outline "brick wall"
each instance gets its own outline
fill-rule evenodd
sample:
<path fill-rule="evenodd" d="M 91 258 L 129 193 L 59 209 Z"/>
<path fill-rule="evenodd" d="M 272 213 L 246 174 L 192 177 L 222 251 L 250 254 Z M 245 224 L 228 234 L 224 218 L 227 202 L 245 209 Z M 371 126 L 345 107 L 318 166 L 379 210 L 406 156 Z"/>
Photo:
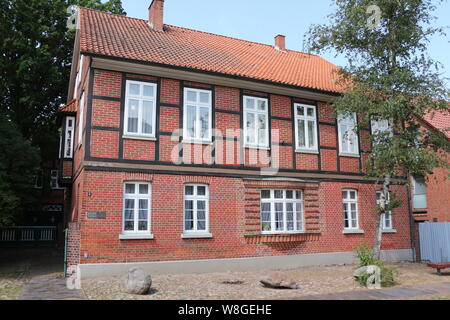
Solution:
<path fill-rule="evenodd" d="M 450 181 L 448 178 L 448 172 L 444 169 L 436 169 L 433 174 L 427 177 L 427 202 L 428 206 L 427 213 L 428 219 L 431 223 L 435 218 L 439 222 L 450 222 Z"/>
<path fill-rule="evenodd" d="M 81 234 L 80 230 L 81 224 L 77 222 L 72 222 L 68 224 L 67 258 L 67 266 L 69 267 L 77 265 L 80 263 L 80 243 L 81 237 L 80 239 Z"/>
<path fill-rule="evenodd" d="M 237 178 L 170 175 L 121 172 L 99 172 L 89 171 L 84 173 L 86 181 L 83 194 L 83 209 L 80 216 L 81 228 L 81 236 L 79 256 L 81 263 L 101 263 L 153 261 L 248 257 L 330 252 L 352 251 L 362 242 L 373 243 L 374 234 L 376 191 L 380 189 L 372 184 L 341 183 L 331 182 L 294 182 L 247 180 Z M 279 236 L 268 237 L 259 235 L 260 218 L 259 214 L 260 190 L 268 188 L 303 190 L 305 195 L 305 209 L 306 235 Z M 119 240 L 122 224 L 123 183 L 127 181 L 148 182 L 152 184 L 151 227 L 155 240 Z M 210 231 L 214 236 L 210 239 L 182 239 L 183 227 L 183 186 L 188 183 L 197 183 L 208 184 L 210 189 Z M 344 187 L 358 190 L 360 224 L 365 234 L 344 235 L 341 191 Z M 394 225 L 398 233 L 383 235 L 383 249 L 408 249 L 410 244 L 408 216 L 406 206 L 394 211 Z M 108 217 L 104 220 L 91 220 L 86 217 L 86 212 L 105 212 Z M 406 193 L 403 187 L 395 187 L 401 199 L 405 199 Z"/>

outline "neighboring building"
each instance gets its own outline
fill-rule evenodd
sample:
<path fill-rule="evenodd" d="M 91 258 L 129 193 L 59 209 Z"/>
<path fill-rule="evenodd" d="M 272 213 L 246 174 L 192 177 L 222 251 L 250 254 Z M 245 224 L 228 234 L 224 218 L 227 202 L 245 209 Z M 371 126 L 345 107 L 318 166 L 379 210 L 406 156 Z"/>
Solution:
<path fill-rule="evenodd" d="M 416 222 L 450 222 L 450 183 L 449 170 L 440 168 L 434 170 L 431 174 L 426 177 L 415 177 L 412 182 L 412 206 Z M 446 112 L 437 112 L 433 115 L 429 114 L 425 117 L 423 124 L 427 129 L 441 131 L 450 141 L 450 111 Z"/>
<path fill-rule="evenodd" d="M 31 192 L 41 205 L 39 206 L 27 211 L 23 222 L 22 220 L 21 225 L 30 226 L 53 226 L 58 227 L 62 233 L 64 221 L 64 190 L 59 181 L 59 166 L 58 161 L 48 161 L 42 164 L 41 169 L 35 178 L 35 185 Z"/>
<path fill-rule="evenodd" d="M 275 46 L 266 45 L 163 24 L 163 0 L 154 0 L 149 10 L 150 21 L 142 20 L 80 8 L 69 94 L 71 102 L 63 108 L 62 175 L 71 197 L 67 210 L 69 233 L 68 253 L 70 266 L 78 266 L 83 276 L 125 271 L 128 263 L 135 262 L 160 271 L 196 271 L 259 268 L 263 266 L 288 267 L 307 265 L 351 262 L 354 250 L 361 242 L 374 242 L 377 195 L 382 186 L 364 178 L 364 162 L 370 150 L 370 143 L 365 139 L 370 133 L 369 127 L 360 136 L 350 133 L 357 121 L 357 115 L 335 118 L 330 105 L 341 92 L 333 77 L 334 65 L 317 56 L 285 49 L 284 36 L 277 36 Z M 384 219 L 383 249 L 385 256 L 395 260 L 412 258 L 407 188 L 403 185 L 393 185 L 394 189 L 405 205 Z"/>

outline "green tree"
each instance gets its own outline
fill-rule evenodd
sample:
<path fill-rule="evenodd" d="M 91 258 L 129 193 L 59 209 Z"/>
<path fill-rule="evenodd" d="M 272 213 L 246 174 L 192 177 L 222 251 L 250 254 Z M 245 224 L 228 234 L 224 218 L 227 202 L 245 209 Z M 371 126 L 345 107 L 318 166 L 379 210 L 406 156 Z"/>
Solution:
<path fill-rule="evenodd" d="M 5 115 L 16 124 L 26 139 L 31 139 L 32 143 L 40 147 L 43 161 L 54 159 L 57 152 L 58 135 L 55 120 L 58 107 L 66 102 L 75 33 L 67 29 L 67 8 L 72 4 L 119 14 L 125 14 L 120 0 L 114 0 L 103 2 L 99 0 L 0 0 L 0 68 L 0 104 Z"/>
<path fill-rule="evenodd" d="M 2 135 L 0 135 L 2 155 L 0 178 L 0 215 L 6 220 L 11 221 L 10 214 L 24 209 L 23 187 L 32 187 L 33 181 L 29 177 L 29 171 L 39 167 L 34 153 L 37 149 L 42 162 L 53 160 L 57 157 L 59 138 L 56 116 L 58 107 L 66 102 L 73 50 L 75 32 L 67 29 L 68 8 L 71 4 L 119 14 L 125 14 L 120 0 L 101 1 L 97 0 L 0 0 L 0 109 Z M 29 141 L 34 148 L 28 145 L 26 141 Z"/>
<path fill-rule="evenodd" d="M 356 112 L 360 118 L 356 131 L 367 130 L 373 120 L 389 120 L 390 130 L 375 131 L 370 138 L 373 147 L 367 162 L 367 176 L 379 178 L 383 183 L 381 203 L 378 209 L 374 253 L 376 257 L 380 258 L 382 235 L 381 214 L 401 205 L 394 194 L 388 204 L 388 199 L 393 178 L 401 173 L 407 176 L 409 184 L 411 175 L 426 175 L 437 167 L 449 168 L 447 153 L 450 149 L 448 140 L 441 134 L 432 130 L 420 130 L 419 122 L 426 113 L 448 112 L 449 91 L 440 74 L 441 65 L 427 55 L 427 46 L 432 35 L 444 35 L 443 29 L 430 27 L 434 19 L 433 14 L 439 1 L 425 0 L 334 0 L 336 10 L 329 17 L 330 23 L 326 25 L 312 25 L 305 39 L 305 44 L 311 51 L 320 52 L 331 50 L 346 57 L 349 64 L 338 73 L 344 92 L 334 104 L 336 112 L 348 113 Z"/>
<path fill-rule="evenodd" d="M 29 191 L 31 185 L 34 180 L 35 169 L 39 164 L 39 154 L 37 148 L 31 146 L 31 143 L 22 136 L 16 125 L 0 114 L 0 215 L 0 225 L 8 225 L 14 223 L 14 218 L 26 208 L 34 203 Z"/>

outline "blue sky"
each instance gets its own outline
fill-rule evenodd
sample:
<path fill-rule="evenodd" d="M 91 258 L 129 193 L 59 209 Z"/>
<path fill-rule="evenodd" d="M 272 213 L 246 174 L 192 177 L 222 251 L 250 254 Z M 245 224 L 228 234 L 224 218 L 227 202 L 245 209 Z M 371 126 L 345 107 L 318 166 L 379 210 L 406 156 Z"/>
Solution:
<path fill-rule="evenodd" d="M 230 0 L 223 1 L 205 0 L 165 0 L 165 23 L 169 24 L 233 37 L 268 44 L 273 44 L 275 35 L 280 34 L 286 35 L 286 45 L 288 49 L 302 51 L 303 36 L 311 24 L 323 23 L 327 22 L 327 15 L 333 11 L 331 0 L 317 0 L 313 1 L 303 0 Z M 429 47 L 429 53 L 433 59 L 441 62 L 445 69 L 445 77 L 450 78 L 450 29 L 446 38 L 435 37 Z M 128 16 L 145 19 L 149 18 L 147 8 L 152 0 L 121 0 Z M 441 4 L 435 13 L 438 19 L 435 23 L 436 26 L 449 26 L 450 0 Z M 343 58 L 336 58 L 331 54 L 322 54 L 322 56 L 335 64 L 343 66 L 346 62 Z"/>

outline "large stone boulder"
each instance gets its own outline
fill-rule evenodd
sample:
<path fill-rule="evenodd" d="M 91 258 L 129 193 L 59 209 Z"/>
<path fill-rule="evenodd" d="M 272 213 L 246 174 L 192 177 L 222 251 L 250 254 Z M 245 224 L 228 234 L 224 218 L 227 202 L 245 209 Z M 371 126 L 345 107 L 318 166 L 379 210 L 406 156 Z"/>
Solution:
<path fill-rule="evenodd" d="M 131 294 L 141 295 L 145 295 L 149 293 L 152 284 L 152 280 L 151 276 L 147 274 L 140 268 L 131 268 L 128 273 L 128 277 L 125 284 L 125 292 Z"/>
<path fill-rule="evenodd" d="M 281 279 L 277 279 L 270 277 L 266 276 L 261 278 L 260 281 L 263 286 L 267 288 L 276 289 L 285 289 L 298 290 L 303 288 L 294 281 L 285 280 Z"/>
<path fill-rule="evenodd" d="M 359 278 L 366 276 L 367 278 L 365 285 L 370 289 L 380 289 L 381 287 L 381 271 L 380 267 L 373 265 L 369 265 L 371 266 L 366 266 L 359 268 L 355 270 L 353 275 L 355 279 L 361 282 Z"/>
<path fill-rule="evenodd" d="M 355 278 L 359 278 L 365 275 L 366 273 L 367 275 L 368 266 L 363 266 L 365 267 L 361 267 L 355 270 L 353 275 Z"/>

